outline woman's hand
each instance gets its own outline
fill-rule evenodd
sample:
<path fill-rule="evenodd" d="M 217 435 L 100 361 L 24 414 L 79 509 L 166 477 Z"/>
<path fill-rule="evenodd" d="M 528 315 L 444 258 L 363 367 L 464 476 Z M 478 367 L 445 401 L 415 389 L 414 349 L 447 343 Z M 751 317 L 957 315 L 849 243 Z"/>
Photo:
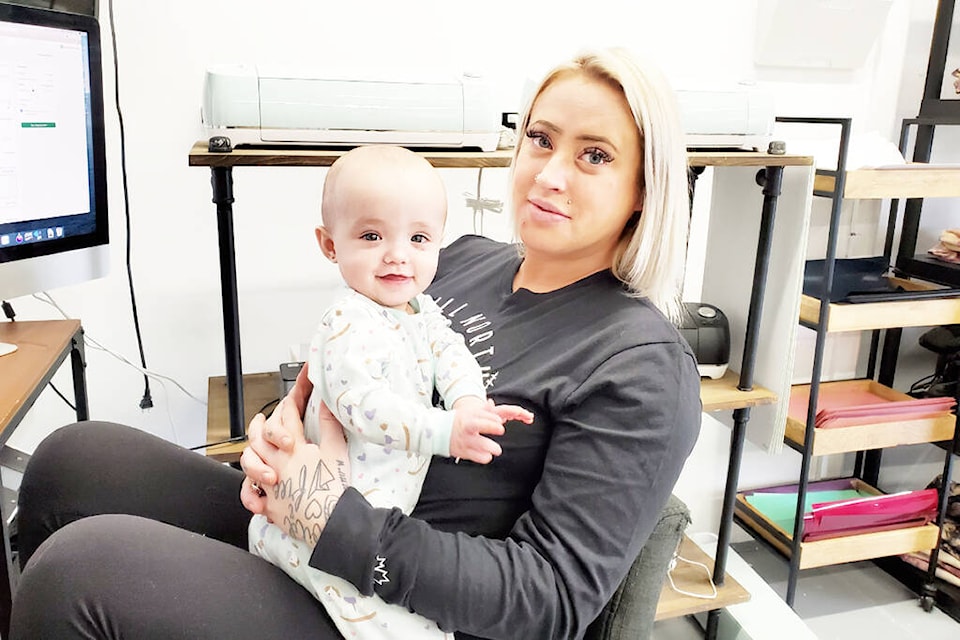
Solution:
<path fill-rule="evenodd" d="M 303 417 L 313 386 L 307 375 L 306 363 L 298 374 L 295 384 L 286 397 L 282 399 L 269 418 L 259 413 L 252 419 L 247 432 L 249 446 L 245 448 L 241 456 L 241 464 L 246 476 L 241 488 L 241 503 L 254 514 L 266 514 L 266 505 L 264 487 L 273 487 L 277 481 L 277 473 L 265 461 L 263 455 L 281 449 L 288 452 L 292 452 L 296 436 L 303 440 Z"/>
<path fill-rule="evenodd" d="M 319 445 L 308 444 L 304 438 L 302 417 L 313 386 L 307 378 L 305 365 L 288 397 L 282 400 L 269 419 L 260 414 L 254 417 L 248 430 L 249 444 L 241 456 L 241 465 L 246 475 L 241 490 L 241 501 L 250 512 L 264 515 L 290 535 L 314 545 L 339 497 L 348 485 L 350 472 L 346 444 L 341 425 L 325 406 L 321 406 L 320 434 L 321 438 Z"/>
<path fill-rule="evenodd" d="M 278 449 L 263 460 L 277 471 L 278 481 L 272 488 L 264 491 L 265 508 L 264 515 L 289 535 L 306 543 L 312 547 L 316 545 L 322 532 L 340 497 L 349 483 L 349 467 L 346 444 L 343 434 L 339 432 L 323 434 L 324 445 L 310 444 L 302 440 L 296 441 L 291 453 Z"/>

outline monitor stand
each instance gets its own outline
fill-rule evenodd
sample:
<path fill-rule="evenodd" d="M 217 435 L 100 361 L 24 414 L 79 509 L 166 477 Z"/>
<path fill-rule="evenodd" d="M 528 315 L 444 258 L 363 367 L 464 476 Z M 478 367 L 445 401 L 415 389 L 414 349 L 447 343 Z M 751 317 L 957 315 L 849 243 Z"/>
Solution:
<path fill-rule="evenodd" d="M 17 350 L 17 346 L 13 344 L 0 342 L 0 357 L 13 353 Z"/>

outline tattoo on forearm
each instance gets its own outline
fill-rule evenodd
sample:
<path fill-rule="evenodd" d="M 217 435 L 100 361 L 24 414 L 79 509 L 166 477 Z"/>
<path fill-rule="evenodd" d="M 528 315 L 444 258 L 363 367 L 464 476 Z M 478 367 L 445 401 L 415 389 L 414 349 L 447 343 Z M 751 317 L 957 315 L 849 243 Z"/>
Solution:
<path fill-rule="evenodd" d="M 291 478 L 277 484 L 274 489 L 274 497 L 281 500 L 289 500 L 287 513 L 283 518 L 290 535 L 312 545 L 317 543 L 324 527 L 339 499 L 342 489 L 338 490 L 333 486 L 338 479 L 322 459 L 314 469 L 308 482 L 309 471 L 306 465 L 300 468 L 296 482 Z M 337 460 L 339 481 L 346 487 L 346 475 L 343 469 L 344 461 Z"/>

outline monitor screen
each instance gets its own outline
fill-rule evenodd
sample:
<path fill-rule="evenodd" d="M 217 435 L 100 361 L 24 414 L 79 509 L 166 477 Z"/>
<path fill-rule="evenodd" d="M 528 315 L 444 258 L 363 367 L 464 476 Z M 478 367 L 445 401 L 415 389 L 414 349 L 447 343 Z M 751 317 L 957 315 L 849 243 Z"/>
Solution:
<path fill-rule="evenodd" d="M 89 252 L 108 243 L 106 176 L 99 30 L 96 18 L 0 3 L 0 297 L 10 298 L 103 275 L 105 259 Z"/>

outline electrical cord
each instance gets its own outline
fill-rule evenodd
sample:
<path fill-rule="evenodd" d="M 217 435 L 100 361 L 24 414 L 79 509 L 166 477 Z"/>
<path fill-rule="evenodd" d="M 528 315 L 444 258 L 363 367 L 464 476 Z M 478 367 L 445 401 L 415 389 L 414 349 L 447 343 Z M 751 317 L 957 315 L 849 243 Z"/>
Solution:
<path fill-rule="evenodd" d="M 677 547 L 670 562 L 667 573 L 667 577 L 671 587 L 674 591 L 682 595 L 695 598 L 709 600 L 716 599 L 718 595 L 718 591 L 715 583 L 713 582 L 712 573 L 709 567 L 703 563 L 687 559 L 679 555 L 681 541 L 678 541 Z M 679 588 L 675 582 L 673 577 L 673 573 L 677 566 L 678 561 L 679 561 L 702 568 L 705 573 L 711 589 L 711 593 L 698 593 L 692 592 Z"/>
<path fill-rule="evenodd" d="M 63 402 L 75 412 L 76 412 L 76 408 L 74 404 L 69 401 L 64 395 L 64 394 L 57 389 L 55 385 L 51 382 L 47 383 L 53 391 L 63 400 Z"/>
<path fill-rule="evenodd" d="M 486 210 L 495 213 L 501 213 L 503 209 L 503 202 L 495 199 L 486 199 L 481 197 L 481 188 L 483 169 L 482 167 L 478 169 L 476 198 L 468 192 L 462 193 L 466 198 L 466 205 L 473 210 L 473 221 L 474 233 L 478 235 L 483 235 L 483 215 Z"/>
<path fill-rule="evenodd" d="M 230 437 L 230 438 L 189 448 L 189 450 L 194 451 L 231 443 L 246 441 L 248 436 L 244 433 L 243 435 Z M 279 397 L 266 403 L 259 409 L 257 413 L 265 413 L 268 408 L 279 403 L 280 399 Z"/>
<path fill-rule="evenodd" d="M 246 441 L 247 437 L 245 434 L 240 436 L 235 436 L 227 439 L 201 445 L 191 447 L 187 450 L 194 451 L 199 450 L 221 445 L 232 443 Z"/>
<path fill-rule="evenodd" d="M 125 144 L 125 130 L 122 111 L 120 105 L 119 75 L 118 66 L 118 54 L 113 6 L 113 0 L 109 0 L 108 5 L 109 24 L 111 40 L 114 76 L 115 104 L 119 127 L 122 187 L 124 207 L 126 239 L 125 260 L 132 311 L 133 320 L 140 358 L 141 367 L 145 372 L 147 368 L 140 325 L 131 265 L 131 222 L 129 202 Z M 154 407 L 152 398 L 148 375 L 144 374 L 144 392 L 139 404 L 141 410 Z"/>
<path fill-rule="evenodd" d="M 162 383 L 165 380 L 171 382 L 186 395 L 205 407 L 207 404 L 203 399 L 199 398 L 191 393 L 180 383 L 176 380 L 170 377 L 144 368 L 135 364 L 120 354 L 105 346 L 96 340 L 86 331 L 84 331 L 84 342 L 87 347 L 107 353 L 123 363 L 135 369 L 141 373 Z M 52 297 L 48 292 L 42 292 L 42 294 L 34 294 L 32 297 L 53 307 L 65 318 L 72 317 L 66 313 Z"/>

